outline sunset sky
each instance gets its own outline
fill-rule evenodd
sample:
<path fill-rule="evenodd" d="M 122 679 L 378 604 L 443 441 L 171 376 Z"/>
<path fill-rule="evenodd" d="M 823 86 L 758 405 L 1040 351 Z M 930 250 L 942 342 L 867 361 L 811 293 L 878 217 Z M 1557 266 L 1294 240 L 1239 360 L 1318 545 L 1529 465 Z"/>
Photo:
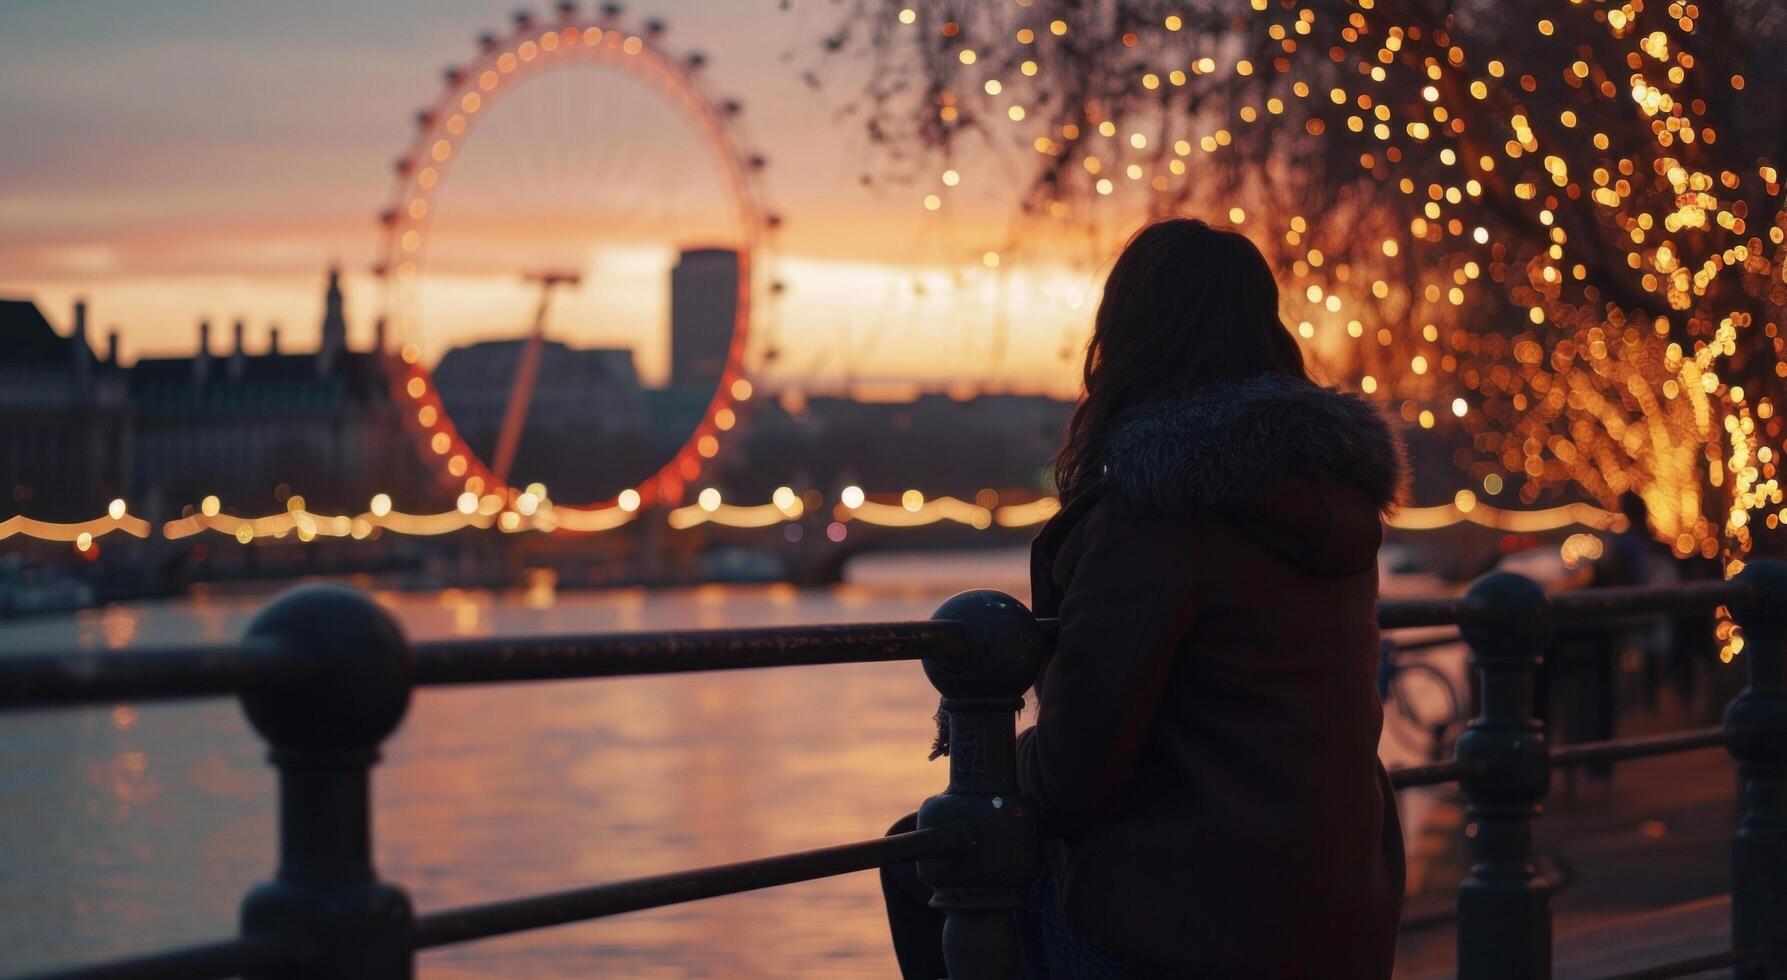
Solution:
<path fill-rule="evenodd" d="M 0 296 L 32 296 L 62 330 L 74 295 L 89 298 L 93 329 L 121 328 L 124 356 L 191 352 L 197 320 L 247 319 L 250 349 L 261 348 L 274 321 L 288 347 L 309 348 L 320 320 L 322 272 L 333 257 L 344 265 L 353 340 L 363 344 L 386 301 L 370 272 L 380 245 L 375 217 L 392 197 L 392 164 L 410 142 L 415 111 L 440 93 L 442 68 L 471 60 L 479 30 L 503 30 L 514 5 L 471 0 L 365 5 L 344 0 L 120 3 L 66 1 L 0 4 Z M 968 169 L 939 214 L 920 205 L 930 187 L 863 188 L 858 177 L 878 166 L 857 123 L 837 116 L 856 84 L 847 67 L 822 73 L 827 87 L 814 91 L 801 74 L 821 64 L 817 39 L 839 13 L 833 4 L 659 0 L 629 6 L 628 23 L 659 16 L 670 24 L 666 48 L 707 53 L 709 88 L 743 100 L 749 143 L 769 158 L 765 203 L 788 219 L 771 259 L 789 289 L 774 314 L 786 353 L 781 371 L 829 385 L 845 374 L 867 380 L 990 378 L 996 386 L 1072 392 L 1075 354 L 1098 269 L 1012 260 L 989 270 L 983 254 L 1007 247 L 1009 193 L 988 168 Z M 722 201 L 683 121 L 630 79 L 582 68 L 599 88 L 516 93 L 513 105 L 492 105 L 488 141 L 479 130 L 465 143 L 465 178 L 444 184 L 436 257 L 451 254 L 447 243 L 514 239 L 511 266 L 462 283 L 437 273 L 432 289 L 455 300 L 432 305 L 425 344 L 436 348 L 474 329 L 470 316 L 502 321 L 493 330 L 520 330 L 533 302 L 517 273 L 560 230 L 527 221 L 525 203 L 503 195 L 501 174 L 544 172 L 510 182 L 528 194 L 558 179 L 596 179 L 617 190 L 583 218 L 603 227 L 575 258 L 615 302 L 607 315 L 565 326 L 573 342 L 632 344 L 648 378 L 663 371 L 662 277 L 672 238 L 725 236 L 686 216 Z M 628 208 L 633 197 L 661 204 L 630 215 L 646 237 L 625 242 L 628 226 L 596 212 Z M 554 171 L 554 158 L 581 160 L 585 176 Z M 564 136 L 590 133 L 585 152 Z"/>

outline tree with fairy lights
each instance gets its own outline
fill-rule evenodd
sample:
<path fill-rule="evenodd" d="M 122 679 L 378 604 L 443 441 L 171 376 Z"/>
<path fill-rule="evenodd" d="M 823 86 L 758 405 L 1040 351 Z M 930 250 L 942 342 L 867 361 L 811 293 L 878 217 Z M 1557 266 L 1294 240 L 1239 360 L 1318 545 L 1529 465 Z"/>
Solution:
<path fill-rule="evenodd" d="M 1412 425 L 1462 428 L 1474 450 L 1460 456 L 1475 485 L 1531 503 L 1572 485 L 1608 506 L 1629 489 L 1646 499 L 1657 534 L 1682 554 L 1723 555 L 1729 572 L 1786 520 L 1779 479 L 1786 380 L 1787 257 L 1782 168 L 1787 167 L 1787 9 L 1774 0 L 1559 2 L 1544 0 L 1036 0 L 926 4 L 856 0 L 828 48 L 873 56 L 860 110 L 891 171 L 903 171 L 936 208 L 962 189 L 932 176 L 970 156 L 1019 161 L 1021 227 L 1181 213 L 1222 216 L 1251 233 L 1289 282 L 1287 314 L 1325 375 L 1387 398 Z"/>

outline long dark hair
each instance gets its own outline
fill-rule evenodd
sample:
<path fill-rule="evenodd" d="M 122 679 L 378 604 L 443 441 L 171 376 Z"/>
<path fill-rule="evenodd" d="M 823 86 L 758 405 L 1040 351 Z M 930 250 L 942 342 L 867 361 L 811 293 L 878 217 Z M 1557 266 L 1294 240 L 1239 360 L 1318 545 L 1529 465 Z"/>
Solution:
<path fill-rule="evenodd" d="M 1198 219 L 1169 219 L 1145 226 L 1132 237 L 1111 268 L 1096 315 L 1083 370 L 1084 394 L 1073 412 L 1063 444 L 1053 460 L 1058 494 L 1065 502 L 1090 485 L 1099 473 L 1102 442 L 1111 423 L 1126 408 L 1216 384 L 1273 373 L 1309 380 L 1300 348 L 1279 317 L 1279 291 L 1269 266 L 1254 243 L 1236 231 L 1213 228 Z"/>

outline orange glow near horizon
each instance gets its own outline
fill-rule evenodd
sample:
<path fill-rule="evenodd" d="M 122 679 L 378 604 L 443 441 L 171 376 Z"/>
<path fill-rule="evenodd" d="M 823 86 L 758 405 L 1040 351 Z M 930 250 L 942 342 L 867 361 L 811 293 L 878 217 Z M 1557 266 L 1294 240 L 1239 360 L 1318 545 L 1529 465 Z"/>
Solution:
<path fill-rule="evenodd" d="M 1078 359 L 1098 294 L 1095 276 L 1064 263 L 1014 263 L 992 271 L 976 258 L 953 267 L 783 256 L 777 263 L 789 288 L 771 310 L 787 354 L 768 380 L 831 388 L 848 376 L 938 385 L 960 379 L 951 366 L 941 371 L 935 355 L 939 344 L 983 357 L 995 339 L 988 322 L 1002 316 L 1013 337 L 993 378 L 1007 386 L 1071 396 L 1077 383 Z M 305 350 L 314 346 L 321 317 L 323 275 L 321 269 L 245 275 L 198 274 L 93 278 L 0 279 L 0 295 L 32 297 L 56 327 L 66 333 L 73 301 L 86 298 L 95 346 L 113 324 L 119 326 L 124 359 L 191 354 L 199 319 L 212 322 L 214 352 L 223 352 L 229 323 L 242 314 L 248 321 L 247 346 L 252 353 L 266 350 L 269 327 L 279 325 L 284 350 Z M 644 269 L 641 282 L 614 281 L 634 295 L 640 326 L 632 329 L 572 322 L 578 304 L 556 304 L 549 337 L 577 346 L 626 346 L 634 348 L 642 377 L 652 384 L 662 379 L 667 365 L 667 309 L 663 283 L 669 256 L 637 256 L 627 267 Z M 449 346 L 478 338 L 520 336 L 525 328 L 524 313 L 537 294 L 517 277 L 495 276 L 455 278 L 447 286 L 454 301 L 433 319 L 420 347 L 424 363 L 433 364 Z M 377 278 L 349 272 L 342 276 L 352 345 L 369 346 L 380 304 Z"/>
<path fill-rule="evenodd" d="M 165 24 L 129 36 L 129 49 L 159 97 L 145 105 L 131 92 L 96 93 L 74 84 L 53 36 L 18 36 L 10 60 L 79 105 L 69 115 L 117 124 L 59 134 L 52 162 L 1 168 L 0 296 L 33 299 L 64 333 L 74 299 L 87 299 L 94 346 L 115 326 L 124 359 L 192 353 L 199 320 L 211 321 L 217 350 L 230 343 L 228 324 L 243 319 L 249 351 L 263 351 L 275 324 L 288 351 L 310 349 L 321 317 L 322 272 L 334 260 L 344 269 L 351 344 L 364 350 L 387 303 L 371 270 L 378 259 L 378 213 L 395 157 L 415 131 L 414 107 L 442 91 L 438 66 L 444 59 L 473 64 L 465 49 L 413 44 L 381 66 L 355 60 L 318 79 L 263 78 L 255 68 L 267 53 L 235 58 L 236 40 L 176 13 Z M 764 205 L 787 219 L 765 264 L 787 287 L 759 320 L 778 334 L 783 354 L 766 379 L 830 390 L 849 382 L 940 387 L 957 383 L 1071 395 L 1094 279 L 1083 243 L 1030 241 L 1014 248 L 1007 188 L 960 176 L 948 206 L 935 213 L 858 178 L 874 162 L 799 78 L 763 44 L 766 30 L 782 35 L 789 23 L 740 10 L 703 8 L 699 17 L 677 16 L 672 48 L 709 54 L 699 79 L 708 91 L 742 98 L 750 147 L 766 155 Z M 579 345 L 630 346 L 648 384 L 667 371 L 666 255 L 675 245 L 714 237 L 699 217 L 711 194 L 667 197 L 655 223 L 612 222 L 598 201 L 582 202 L 581 220 L 602 225 L 602 235 L 571 242 L 495 178 L 480 184 L 476 172 L 502 175 L 515 141 L 574 127 L 548 85 L 531 105 L 516 78 L 577 46 L 647 53 L 649 44 L 610 32 L 540 33 L 530 50 L 471 73 L 439 123 L 443 137 L 423 145 L 416 182 L 440 198 L 406 203 L 411 219 L 454 223 L 454 235 L 419 236 L 444 295 L 417 341 L 427 363 L 467 338 L 517 335 L 530 318 L 532 295 L 517 275 L 549 247 L 556 263 L 571 248 L 606 305 L 579 310 L 576 296 L 555 311 L 552 337 Z M 588 128 L 615 147 L 627 174 L 699 167 L 682 157 L 691 125 L 680 109 L 625 78 Z M 411 12 L 402 30 L 378 17 L 360 29 L 410 36 L 433 12 Z M 187 79 L 192 43 L 216 53 L 205 79 Z M 854 82 L 846 65 L 834 79 L 840 100 Z M 119 131 L 119 148 L 95 143 L 99 131 Z M 456 257 L 448 237 L 481 247 Z M 105 34 L 110 29 L 88 23 L 67 29 Z"/>

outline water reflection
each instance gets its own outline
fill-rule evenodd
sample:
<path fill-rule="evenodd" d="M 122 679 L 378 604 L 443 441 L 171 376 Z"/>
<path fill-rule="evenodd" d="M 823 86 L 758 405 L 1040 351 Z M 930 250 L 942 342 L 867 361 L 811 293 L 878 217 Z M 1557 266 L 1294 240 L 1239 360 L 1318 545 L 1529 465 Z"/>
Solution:
<path fill-rule="evenodd" d="M 876 835 L 944 781 L 942 765 L 925 762 L 934 694 L 914 664 L 875 664 L 423 691 L 376 774 L 378 854 L 382 874 L 407 886 L 422 910 L 808 848 Z M 0 715 L 0 964 L 7 972 L 225 935 L 242 892 L 269 873 L 273 856 L 272 777 L 233 703 L 207 702 Z M 631 977 L 881 977 L 893 974 L 873 875 L 860 874 L 431 952 L 420 959 L 425 977 L 613 975 Z M 872 566 L 862 581 L 830 590 L 718 586 L 681 591 L 558 592 L 539 579 L 513 593 L 444 590 L 435 594 L 374 593 L 416 637 L 922 618 L 956 588 L 982 583 L 1024 594 L 1022 555 Z M 77 644 L 91 648 L 236 636 L 265 597 L 218 590 L 173 603 L 131 604 L 60 619 L 0 624 L 0 651 Z"/>
<path fill-rule="evenodd" d="M 383 875 L 405 885 L 423 910 L 778 853 L 873 836 L 944 782 L 943 766 L 924 762 L 935 696 L 913 664 L 878 664 L 422 691 L 376 778 L 379 861 Z M 240 895 L 270 873 L 274 851 L 271 774 L 234 703 L 204 701 L 0 715 L 0 973 L 221 937 L 232 928 Z M 894 975 L 873 875 L 859 874 L 426 953 L 420 960 L 423 977 L 885 977 Z M 1022 555 L 882 560 L 834 590 L 716 587 L 683 591 L 557 592 L 548 578 L 514 592 L 373 593 L 416 637 L 922 618 L 956 589 L 988 584 L 1025 596 Z M 216 588 L 177 602 L 123 605 L 63 618 L 0 623 L 0 651 L 224 640 L 238 635 L 266 596 Z M 1411 832 L 1427 807 L 1423 793 L 1401 796 Z M 1425 761 L 1387 740 L 1383 758 L 1392 765 Z M 1386 591 L 1429 592 L 1431 583 L 1386 581 Z"/>

